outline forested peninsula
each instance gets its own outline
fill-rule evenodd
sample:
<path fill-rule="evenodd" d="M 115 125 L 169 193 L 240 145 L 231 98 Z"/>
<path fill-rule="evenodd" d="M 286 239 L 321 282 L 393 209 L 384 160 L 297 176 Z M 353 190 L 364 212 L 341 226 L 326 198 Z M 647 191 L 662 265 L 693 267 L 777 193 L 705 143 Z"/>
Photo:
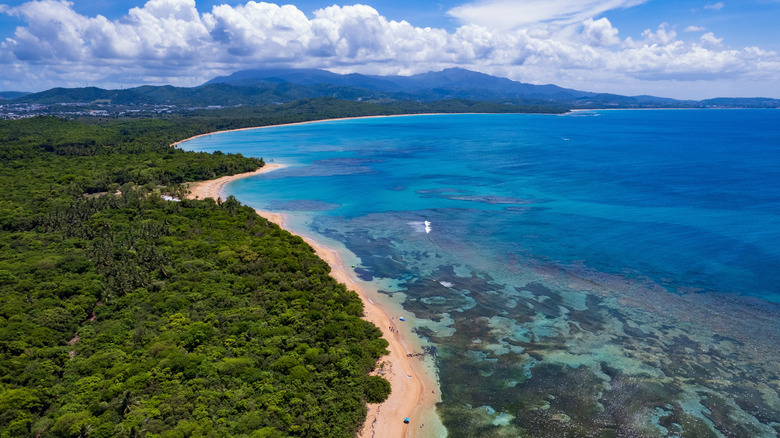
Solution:
<path fill-rule="evenodd" d="M 0 123 L 0 377 L 0 436 L 5 437 L 231 437 L 354 437 L 365 417 L 366 403 L 383 401 L 391 391 L 387 380 L 369 375 L 388 346 L 378 328 L 360 318 L 364 309 L 358 296 L 328 276 L 330 269 L 303 240 L 280 229 L 234 199 L 165 201 L 160 195 L 182 196 L 187 182 L 250 171 L 264 165 L 261 159 L 238 155 L 185 152 L 169 144 L 197 134 L 226 129 L 381 113 L 382 107 L 324 99 L 257 109 L 221 111 L 166 118 L 64 120 L 46 116 Z"/>

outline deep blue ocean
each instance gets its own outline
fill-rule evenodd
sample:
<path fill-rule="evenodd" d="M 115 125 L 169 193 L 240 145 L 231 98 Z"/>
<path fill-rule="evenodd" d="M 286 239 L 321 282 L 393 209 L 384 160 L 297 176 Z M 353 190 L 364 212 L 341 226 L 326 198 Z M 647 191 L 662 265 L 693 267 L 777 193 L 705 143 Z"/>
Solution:
<path fill-rule="evenodd" d="M 575 112 L 563 115 L 433 115 L 342 120 L 223 133 L 198 138 L 180 145 L 187 150 L 238 152 L 288 166 L 282 169 L 232 183 L 226 191 L 252 207 L 288 214 L 293 230 L 339 242 L 349 251 L 357 275 L 403 306 L 417 334 L 435 357 L 443 400 L 437 410 L 450 436 L 596 436 L 770 437 L 780 434 L 780 144 L 780 110 L 617 110 Z"/>

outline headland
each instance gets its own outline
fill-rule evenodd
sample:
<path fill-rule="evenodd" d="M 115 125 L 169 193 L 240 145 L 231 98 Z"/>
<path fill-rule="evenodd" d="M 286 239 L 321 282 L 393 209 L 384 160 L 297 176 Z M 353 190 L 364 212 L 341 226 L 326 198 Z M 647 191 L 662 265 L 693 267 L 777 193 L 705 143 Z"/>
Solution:
<path fill-rule="evenodd" d="M 391 383 L 392 392 L 384 403 L 368 405 L 368 415 L 358 438 L 440 437 L 447 434 L 435 411 L 436 403 L 440 401 L 439 386 L 434 372 L 426 367 L 419 355 L 420 346 L 415 343 L 416 338 L 408 327 L 398 325 L 398 321 L 388 313 L 388 309 L 379 304 L 380 298 L 375 290 L 357 278 L 344 262 L 339 252 L 322 244 L 310 236 L 294 233 L 302 237 L 331 268 L 331 276 L 358 294 L 364 305 L 364 318 L 379 327 L 388 343 L 389 354 L 381 358 L 376 371 Z M 188 198 L 195 199 L 214 198 L 226 199 L 225 188 L 230 182 L 283 168 L 282 164 L 268 163 L 255 171 L 190 184 Z M 290 232 L 284 215 L 274 212 L 254 210 L 261 216 Z M 411 418 L 409 425 L 404 423 L 404 418 Z"/>

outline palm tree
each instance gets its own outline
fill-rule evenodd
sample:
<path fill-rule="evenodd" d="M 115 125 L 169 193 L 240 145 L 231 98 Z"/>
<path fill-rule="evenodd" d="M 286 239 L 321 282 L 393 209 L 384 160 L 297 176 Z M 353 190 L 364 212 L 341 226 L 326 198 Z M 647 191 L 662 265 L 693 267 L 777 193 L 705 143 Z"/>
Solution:
<path fill-rule="evenodd" d="M 78 438 L 88 438 L 93 430 L 91 425 L 87 423 L 83 423 L 85 424 L 80 425 L 78 429 Z"/>
<path fill-rule="evenodd" d="M 118 406 L 118 410 L 119 414 L 123 417 L 132 410 L 133 407 L 138 405 L 138 400 L 134 397 L 130 391 L 124 391 L 119 397 Z"/>
<path fill-rule="evenodd" d="M 132 426 L 130 430 L 127 433 L 127 438 L 143 438 L 145 431 L 144 429 L 140 429 L 136 426 Z"/>

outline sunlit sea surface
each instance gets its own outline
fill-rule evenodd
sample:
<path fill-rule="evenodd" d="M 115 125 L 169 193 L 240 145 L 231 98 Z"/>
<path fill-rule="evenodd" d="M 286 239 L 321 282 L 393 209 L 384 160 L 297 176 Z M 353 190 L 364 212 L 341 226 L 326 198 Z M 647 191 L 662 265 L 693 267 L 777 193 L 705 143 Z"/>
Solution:
<path fill-rule="evenodd" d="M 351 254 L 356 274 L 401 304 L 407 321 L 435 357 L 443 401 L 437 410 L 451 437 L 610 437 L 614 436 L 773 437 L 780 433 L 780 178 L 780 110 L 655 110 L 574 112 L 566 115 L 437 115 L 344 120 L 225 133 L 194 139 L 181 146 L 189 150 L 236 152 L 288 165 L 283 169 L 232 183 L 226 191 L 254 208 L 285 213 L 302 233 L 342 243 Z"/>

